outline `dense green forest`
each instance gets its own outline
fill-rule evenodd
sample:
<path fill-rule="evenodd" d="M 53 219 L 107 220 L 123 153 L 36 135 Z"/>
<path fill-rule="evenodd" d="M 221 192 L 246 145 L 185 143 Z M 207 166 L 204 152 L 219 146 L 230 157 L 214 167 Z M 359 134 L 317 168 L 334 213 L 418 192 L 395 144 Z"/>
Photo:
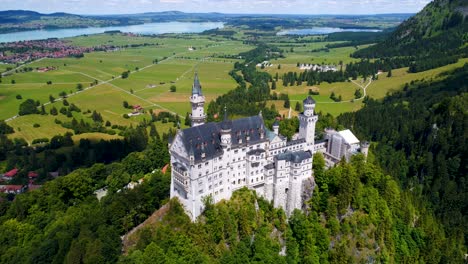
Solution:
<path fill-rule="evenodd" d="M 379 142 L 374 149 L 377 163 L 388 173 L 400 182 L 405 189 L 412 190 L 420 200 L 429 202 L 436 215 L 443 221 L 446 231 L 452 236 L 456 237 L 457 243 L 467 245 L 468 237 L 468 186 L 467 182 L 468 168 L 468 137 L 467 133 L 468 119 L 467 107 L 468 103 L 468 65 L 449 73 L 445 73 L 445 80 L 436 82 L 426 81 L 415 82 L 411 85 L 407 85 L 403 91 L 396 92 L 382 101 L 368 100 L 365 107 L 356 113 L 348 113 L 339 117 L 340 123 L 348 127 L 352 127 L 359 137 L 366 138 Z"/>
<path fill-rule="evenodd" d="M 207 198 L 205 211 L 196 224 L 190 221 L 177 201 L 171 201 L 169 210 L 162 220 L 139 231 L 137 242 L 128 255 L 121 258 L 121 263 L 332 263 L 462 263 L 462 251 L 445 236 L 442 226 L 437 222 L 431 212 L 425 209 L 424 205 L 415 201 L 413 193 L 400 190 L 397 182 L 372 163 L 366 163 L 363 156 L 355 156 L 351 163 L 342 163 L 338 166 L 329 170 L 324 169 L 325 161 L 319 153 L 314 156 L 314 166 L 317 185 L 312 199 L 308 203 L 305 212 L 296 210 L 287 222 L 284 212 L 245 188 L 233 194 L 231 200 L 212 205 Z"/>
<path fill-rule="evenodd" d="M 66 176 L 47 182 L 40 189 L 17 195 L 13 201 L 9 202 L 2 198 L 0 205 L 0 263 L 116 263 L 121 253 L 121 236 L 142 222 L 168 198 L 170 181 L 170 172 L 162 173 L 152 169 L 159 168 L 168 163 L 167 141 L 164 143 L 156 137 L 148 145 L 147 149 L 141 152 L 133 152 L 121 161 L 106 165 L 98 163 L 89 168 L 76 170 Z M 129 181 L 144 178 L 144 182 L 132 189 L 125 187 Z M 107 195 L 100 200 L 96 198 L 95 191 L 106 186 Z"/>

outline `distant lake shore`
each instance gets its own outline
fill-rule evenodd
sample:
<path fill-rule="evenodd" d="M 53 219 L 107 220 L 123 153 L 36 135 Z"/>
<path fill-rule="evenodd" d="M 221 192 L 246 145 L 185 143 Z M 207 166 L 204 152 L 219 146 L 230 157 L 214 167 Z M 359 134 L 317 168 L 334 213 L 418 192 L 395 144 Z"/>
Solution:
<path fill-rule="evenodd" d="M 291 29 L 283 30 L 277 33 L 277 35 L 281 36 L 282 35 L 321 35 L 334 33 L 341 32 L 382 32 L 382 30 L 376 29 L 351 28 L 346 28 L 324 27 L 311 27 L 313 28 L 301 29 Z"/>
<path fill-rule="evenodd" d="M 220 22 L 163 22 L 159 23 L 148 23 L 144 24 L 123 26 L 101 27 L 76 28 L 62 29 L 50 29 L 26 31 L 0 34 L 0 43 L 33 40 L 38 40 L 52 38 L 62 38 L 79 36 L 83 35 L 104 33 L 110 31 L 119 31 L 129 33 L 149 35 L 154 35 L 170 33 L 199 33 L 209 29 L 222 28 L 224 27 L 224 23 Z"/>

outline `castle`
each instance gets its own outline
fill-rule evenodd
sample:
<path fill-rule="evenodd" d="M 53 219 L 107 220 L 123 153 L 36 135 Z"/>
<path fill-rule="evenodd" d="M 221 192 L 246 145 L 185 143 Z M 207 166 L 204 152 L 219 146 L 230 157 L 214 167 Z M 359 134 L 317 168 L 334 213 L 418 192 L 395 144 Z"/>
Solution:
<path fill-rule="evenodd" d="M 184 206 L 188 215 L 194 220 L 203 212 L 204 202 L 204 197 L 211 196 L 214 202 L 218 202 L 224 199 L 229 199 L 234 191 L 244 187 L 254 190 L 266 199 L 273 202 L 274 206 L 283 208 L 288 216 L 295 209 L 302 209 L 304 194 L 313 190 L 314 181 L 312 173 L 312 164 L 313 152 L 323 152 L 329 166 L 333 165 L 343 157 L 348 158 L 354 153 L 360 151 L 367 153 L 367 145 L 361 146 L 355 136 L 348 130 L 337 132 L 333 130 L 328 130 L 324 141 L 315 142 L 315 128 L 318 117 L 314 112 L 316 103 L 310 96 L 303 101 L 304 111 L 299 117 L 300 123 L 299 134 L 291 141 L 279 134 L 279 124 L 277 120 L 273 125 L 273 132 L 266 128 L 261 113 L 259 115 L 235 120 L 229 120 L 225 108 L 224 121 L 217 123 L 206 123 L 206 115 L 204 111 L 205 98 L 202 92 L 202 88 L 197 74 L 195 74 L 190 101 L 192 108 L 191 120 L 192 127 L 178 131 L 169 148 L 172 168 L 170 197 L 177 197 Z"/>

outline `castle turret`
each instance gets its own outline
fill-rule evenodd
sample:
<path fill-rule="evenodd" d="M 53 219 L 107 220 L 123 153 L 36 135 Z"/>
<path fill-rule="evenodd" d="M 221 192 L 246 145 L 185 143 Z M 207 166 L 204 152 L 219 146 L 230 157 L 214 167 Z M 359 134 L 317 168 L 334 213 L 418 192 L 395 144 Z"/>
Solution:
<path fill-rule="evenodd" d="M 277 135 L 279 135 L 279 128 L 280 126 L 278 120 L 276 120 L 273 125 L 272 128 L 273 128 L 273 132 Z"/>
<path fill-rule="evenodd" d="M 360 147 L 360 151 L 366 158 L 367 160 L 370 144 L 371 143 L 364 141 L 366 142 L 361 142 Z"/>
<path fill-rule="evenodd" d="M 305 139 L 306 143 L 306 150 L 312 150 L 315 143 L 315 131 L 316 123 L 318 120 L 318 116 L 314 114 L 315 104 L 315 100 L 310 96 L 303 101 L 304 112 L 301 114 L 299 116 L 300 123 L 299 136 L 300 139 Z"/>
<path fill-rule="evenodd" d="M 205 98 L 202 93 L 202 88 L 197 73 L 195 73 L 193 86 L 192 87 L 192 95 L 190 98 L 190 100 L 192 108 L 192 112 L 190 117 L 191 119 L 191 123 L 192 127 L 193 127 L 205 124 L 206 116 L 204 110 Z"/>
<path fill-rule="evenodd" d="M 221 146 L 224 148 L 228 148 L 230 147 L 232 142 L 231 138 L 232 122 L 232 121 L 228 119 L 227 110 L 225 106 L 224 115 L 224 119 L 221 124 L 221 129 L 220 133 L 221 141 Z"/>

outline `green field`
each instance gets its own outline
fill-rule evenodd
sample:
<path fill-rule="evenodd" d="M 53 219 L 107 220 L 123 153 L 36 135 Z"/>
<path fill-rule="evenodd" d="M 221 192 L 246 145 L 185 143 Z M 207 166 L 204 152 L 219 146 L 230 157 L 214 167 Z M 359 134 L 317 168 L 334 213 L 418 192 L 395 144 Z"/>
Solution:
<path fill-rule="evenodd" d="M 88 110 L 99 112 L 105 121 L 109 121 L 114 125 L 135 125 L 150 117 L 148 112 L 127 119 L 122 116 L 133 110 L 123 108 L 123 101 L 127 101 L 130 105 L 140 105 L 147 110 L 172 112 L 177 114 L 183 119 L 190 110 L 189 99 L 194 73 L 198 71 L 207 103 L 237 86 L 236 82 L 228 74 L 239 60 L 225 57 L 238 55 L 255 47 L 236 40 L 229 40 L 216 37 L 189 34 L 159 37 L 137 37 L 120 35 L 98 34 L 67 39 L 74 44 L 84 46 L 95 46 L 99 44 L 122 45 L 134 44 L 138 45 L 146 43 L 146 46 L 119 49 L 111 52 L 95 52 L 87 54 L 82 58 L 45 59 L 31 63 L 28 67 L 55 67 L 50 72 L 38 72 L 16 73 L 3 77 L 0 86 L 0 119 L 7 119 L 17 116 L 20 103 L 29 98 L 37 100 L 46 105 L 47 112 L 54 106 L 59 110 L 63 105 L 61 100 L 49 105 L 49 95 L 59 99 L 59 93 L 66 92 L 69 96 L 67 100 L 81 108 L 82 113 L 73 113 L 74 118 L 90 121 L 90 113 L 82 114 Z M 287 87 L 283 87 L 280 79 L 275 92 L 289 94 L 292 109 L 308 95 L 309 89 L 319 91 L 320 95 L 314 97 L 317 102 L 317 111 L 338 115 L 344 112 L 359 110 L 362 106 L 362 100 L 354 101 L 354 92 L 361 87 L 353 82 L 325 83 L 310 87 L 306 85 Z M 301 44 L 271 42 L 285 51 L 285 58 L 272 61 L 274 67 L 268 67 L 264 70 L 272 75 L 298 70 L 296 63 L 314 63 L 337 64 L 341 61 L 347 63 L 354 60 L 349 55 L 355 50 L 354 46 L 315 52 L 311 50 L 323 48 L 329 42 L 321 42 Z M 58 116 L 44 115 L 35 115 L 19 117 L 8 122 L 17 131 L 10 137 L 23 137 L 29 142 L 37 138 L 49 137 L 69 131 L 54 121 L 68 122 L 72 119 L 60 114 Z M 416 74 L 409 74 L 406 69 L 397 69 L 393 71 L 393 77 L 387 78 L 385 72 L 367 88 L 367 94 L 374 98 L 381 98 L 390 91 L 400 89 L 410 80 L 436 78 L 439 73 L 463 65 L 468 59 L 465 59 L 456 64 Z M 284 109 L 282 101 L 272 101 L 268 104 L 275 104 L 281 114 L 288 115 L 290 109 Z M 158 123 L 158 129 L 162 134 L 174 125 Z M 338 96 L 342 95 L 343 102 L 337 103 L 328 98 L 332 92 Z M 132 71 L 127 79 L 121 79 L 120 76 L 123 71 Z M 108 135 L 96 133 L 93 138 L 107 138 Z M 76 93 L 78 84 L 83 84 L 84 91 Z M 176 92 L 170 92 L 170 86 L 176 86 Z M 32 127 L 35 123 L 40 124 L 38 128 Z M 98 81 L 98 85 L 93 85 L 93 81 Z M 22 99 L 17 99 L 16 95 L 21 95 Z M 281 70 L 276 66 L 281 63 Z M 159 61 L 154 65 L 153 60 Z M 53 84 L 46 84 L 49 80 Z M 82 134 L 80 138 L 88 136 Z"/>
<path fill-rule="evenodd" d="M 110 52 L 97 52 L 86 54 L 84 58 L 45 59 L 29 64 L 34 69 L 41 67 L 55 67 L 54 71 L 17 73 L 4 77 L 0 86 L 0 119 L 8 119 L 17 115 L 19 106 L 24 100 L 31 98 L 45 104 L 47 113 L 54 105 L 58 110 L 63 106 L 61 100 L 49 105 L 49 94 L 58 99 L 61 92 L 69 94 L 67 101 L 76 105 L 83 111 L 95 110 L 101 114 L 104 120 L 117 125 L 136 125 L 144 119 L 150 119 L 148 112 L 128 119 L 123 118 L 123 114 L 129 114 L 132 110 L 123 108 L 123 101 L 127 101 L 130 105 L 140 105 L 147 110 L 168 111 L 179 114 L 183 118 L 190 109 L 189 98 L 195 70 L 199 73 L 207 101 L 212 100 L 237 86 L 236 82 L 228 74 L 237 60 L 222 58 L 227 55 L 234 55 L 248 50 L 254 47 L 234 41 L 229 42 L 204 38 L 203 37 L 169 38 L 130 37 L 121 35 L 100 35 L 69 39 L 76 45 L 95 45 L 109 42 L 115 45 L 153 43 L 159 45 L 130 48 L 125 48 Z M 23 137 L 29 142 L 36 138 L 51 137 L 56 134 L 69 131 L 55 123 L 55 119 L 70 121 L 66 116 L 60 114 L 56 116 L 45 116 L 35 115 L 19 117 L 8 122 L 17 132 L 10 137 Z M 89 114 L 73 113 L 73 118 L 90 120 Z M 167 132 L 171 125 L 158 124 L 160 132 Z M 129 77 L 125 79 L 120 78 L 121 73 L 127 70 L 131 72 Z M 84 91 L 75 94 L 78 83 L 83 85 Z M 177 92 L 169 91 L 172 85 L 176 86 Z M 91 84 L 95 79 L 99 82 L 96 87 Z M 32 127 L 35 123 L 40 124 L 39 128 Z M 23 99 L 16 99 L 16 95 L 21 95 Z M 159 60 L 157 64 L 152 64 L 155 59 Z M 195 50 L 188 49 L 195 46 Z M 16 84 L 11 84 L 13 79 Z"/>

